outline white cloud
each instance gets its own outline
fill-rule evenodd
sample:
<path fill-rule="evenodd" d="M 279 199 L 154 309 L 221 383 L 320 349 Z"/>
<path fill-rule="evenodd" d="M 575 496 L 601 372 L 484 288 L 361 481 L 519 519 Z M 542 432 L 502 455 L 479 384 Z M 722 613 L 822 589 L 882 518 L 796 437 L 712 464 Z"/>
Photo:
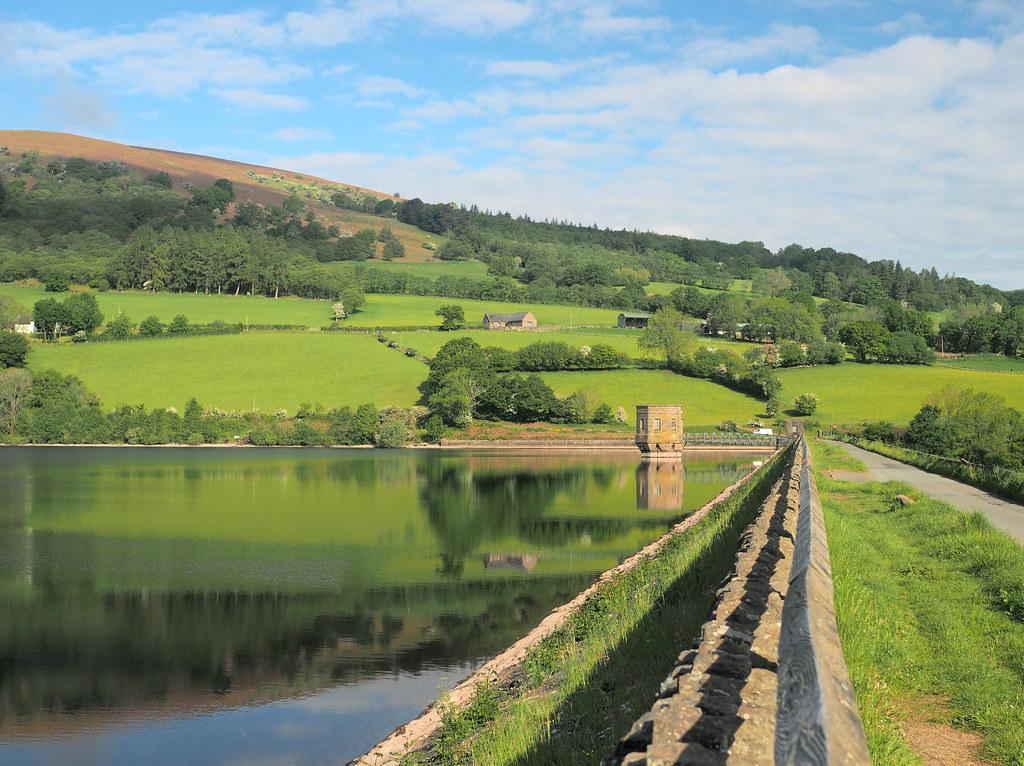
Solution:
<path fill-rule="evenodd" d="M 762 239 L 775 248 L 793 242 L 851 250 L 869 258 L 900 258 L 905 264 L 967 274 L 1005 286 L 1024 286 L 1019 244 L 1024 238 L 1024 224 L 1017 202 L 1024 194 L 1024 157 L 1019 150 L 1020 105 L 1024 100 L 1024 39 L 1024 34 L 998 42 L 913 37 L 874 51 L 846 55 L 818 65 L 783 66 L 760 72 L 717 71 L 684 63 L 615 65 L 587 84 L 542 83 L 515 89 L 491 88 L 458 100 L 428 102 L 411 115 L 419 119 L 463 119 L 451 150 L 400 157 L 352 154 L 276 158 L 273 162 L 377 188 L 402 188 L 430 200 L 455 199 L 487 207 L 611 226 L 637 227 L 726 240 Z M 478 168 L 463 152 L 472 144 L 487 149 L 488 159 Z"/>
<path fill-rule="evenodd" d="M 876 30 L 882 34 L 895 37 L 915 33 L 927 31 L 929 25 L 926 19 L 921 15 L 916 13 L 908 12 L 899 17 L 880 24 L 876 26 Z"/>
<path fill-rule="evenodd" d="M 516 77 L 528 79 L 556 80 L 575 73 L 596 71 L 606 66 L 618 57 L 604 56 L 575 60 L 552 61 L 540 60 L 502 60 L 490 62 L 487 67 L 486 72 L 490 77 Z"/>
<path fill-rule="evenodd" d="M 336 65 L 329 68 L 322 73 L 326 76 L 342 76 L 350 72 L 355 68 L 351 65 L 341 64 L 340 65 Z"/>
<path fill-rule="evenodd" d="M 781 24 L 773 24 L 767 34 L 739 39 L 717 38 L 709 38 L 693 41 L 683 48 L 683 56 L 695 64 L 713 68 L 730 63 L 783 56 L 802 56 L 815 52 L 820 42 L 820 35 L 814 28 L 807 26 L 796 26 Z"/>
<path fill-rule="evenodd" d="M 660 16 L 642 16 L 616 15 L 612 9 L 607 6 L 601 5 L 585 8 L 578 27 L 587 34 L 602 37 L 612 35 L 632 36 L 656 32 L 666 29 L 669 25 L 668 19 Z"/>
<path fill-rule="evenodd" d="M 213 89 L 212 94 L 228 103 L 248 108 L 290 111 L 299 111 L 307 108 L 308 104 L 306 100 L 302 98 L 288 95 L 271 93 L 251 88 L 238 88 L 234 89 Z"/>
<path fill-rule="evenodd" d="M 371 97 L 396 95 L 414 98 L 425 94 L 424 90 L 396 78 L 383 76 L 370 76 L 362 79 L 358 84 L 357 88 L 360 95 Z"/>
<path fill-rule="evenodd" d="M 329 140 L 333 137 L 331 131 L 324 129 L 314 129 L 299 127 L 294 127 L 290 128 L 283 128 L 269 134 L 270 138 L 277 140 L 289 142 L 303 142 L 317 140 Z"/>

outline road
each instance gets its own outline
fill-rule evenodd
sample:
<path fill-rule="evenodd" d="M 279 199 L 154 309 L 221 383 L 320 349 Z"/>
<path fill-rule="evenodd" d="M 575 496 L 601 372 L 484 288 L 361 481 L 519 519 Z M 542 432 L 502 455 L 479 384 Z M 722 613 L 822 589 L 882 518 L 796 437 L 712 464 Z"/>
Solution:
<path fill-rule="evenodd" d="M 936 474 L 930 473 L 881 455 L 841 442 L 833 442 L 867 466 L 867 479 L 878 481 L 902 481 L 935 498 L 949 503 L 963 510 L 980 512 L 997 528 L 1005 532 L 1024 545 L 1024 505 L 1002 499 L 978 488 Z M 846 472 L 835 472 L 844 474 L 841 478 L 855 478 Z"/>

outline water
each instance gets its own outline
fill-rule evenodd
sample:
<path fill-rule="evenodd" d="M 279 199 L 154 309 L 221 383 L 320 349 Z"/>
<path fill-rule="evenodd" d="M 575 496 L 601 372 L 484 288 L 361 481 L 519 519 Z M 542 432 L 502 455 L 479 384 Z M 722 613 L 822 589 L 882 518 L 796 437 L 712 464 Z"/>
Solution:
<path fill-rule="evenodd" d="M 0 762 L 7 764 L 337 764 L 359 755 L 449 687 L 532 628 L 547 613 L 748 471 L 756 456 L 704 454 L 681 463 L 642 467 L 631 454 L 508 454 L 439 451 L 0 448 Z"/>

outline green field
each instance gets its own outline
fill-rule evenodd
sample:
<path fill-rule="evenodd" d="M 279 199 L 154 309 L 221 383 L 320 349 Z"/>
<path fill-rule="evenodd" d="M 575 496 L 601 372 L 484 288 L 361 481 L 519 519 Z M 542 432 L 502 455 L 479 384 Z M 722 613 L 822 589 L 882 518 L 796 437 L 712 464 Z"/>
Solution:
<path fill-rule="evenodd" d="M 482 346 L 492 346 L 514 350 L 536 343 L 547 342 L 563 342 L 574 348 L 586 345 L 604 344 L 634 358 L 642 356 L 637 345 L 639 333 L 633 330 L 594 330 L 577 331 L 515 332 L 476 330 L 465 330 L 454 332 L 425 331 L 389 332 L 388 337 L 396 340 L 404 348 L 413 348 L 426 357 L 433 357 L 446 342 L 462 337 L 469 337 Z"/>
<path fill-rule="evenodd" d="M 743 425 L 759 417 L 764 407 L 762 402 L 708 381 L 683 376 L 662 370 L 633 370 L 542 373 L 544 378 L 559 396 L 569 395 L 577 391 L 586 391 L 595 403 L 606 402 L 614 409 L 620 406 L 625 408 L 629 422 L 633 422 L 635 405 L 644 403 L 653 404 L 679 404 L 683 406 L 684 422 L 686 431 L 712 431 L 721 421 L 730 420 Z"/>
<path fill-rule="evenodd" d="M 569 306 L 520 303 L 509 303 L 440 297 L 381 294 L 367 295 L 367 301 L 360 311 L 345 321 L 346 325 L 361 327 L 396 326 L 437 326 L 440 321 L 434 312 L 438 307 L 448 304 L 458 304 L 464 308 L 467 324 L 471 326 L 479 325 L 485 312 L 499 312 L 532 311 L 542 327 L 585 326 L 614 327 L 619 312 L 614 310 Z"/>
<path fill-rule="evenodd" d="M 458 278 L 487 279 L 487 265 L 480 261 L 475 260 L 461 261 L 450 261 L 434 260 L 415 262 L 398 260 L 394 261 L 373 260 L 365 262 L 366 267 L 387 271 L 434 279 L 444 276 L 449 276 Z"/>
<path fill-rule="evenodd" d="M 996 354 L 972 354 L 957 358 L 945 358 L 937 360 L 936 365 L 955 369 L 1010 373 L 1024 373 L 1024 359 L 1020 359 Z"/>
<path fill-rule="evenodd" d="M 813 418 L 822 423 L 852 423 L 870 420 L 887 420 L 900 423 L 908 422 L 932 394 L 948 386 L 977 389 L 1002 396 L 1010 406 L 1024 408 L 1024 379 L 1003 373 L 960 370 L 931 366 L 864 364 L 848 362 L 840 365 L 778 370 L 783 383 L 782 401 L 788 405 L 801 393 L 816 393 L 819 398 L 819 407 Z"/>
<path fill-rule="evenodd" d="M 247 412 L 254 406 L 264 414 L 285 407 L 292 415 L 301 403 L 357 406 L 368 401 L 379 406 L 409 406 L 419 397 L 416 387 L 427 375 L 427 366 L 377 342 L 370 335 L 339 333 L 251 333 L 235 335 L 85 344 L 32 344 L 28 365 L 34 371 L 53 369 L 80 377 L 89 389 L 99 396 L 106 410 L 122 404 L 182 407 L 193 396 L 205 406 Z"/>
<path fill-rule="evenodd" d="M 279 299 L 246 296 L 156 293 L 136 291 L 94 293 L 106 318 L 111 319 L 121 312 L 137 322 L 152 314 L 167 323 L 176 315 L 183 314 L 193 323 L 223 322 L 258 324 L 291 324 L 318 328 L 331 322 L 331 302 L 288 297 Z M 434 312 L 440 305 L 455 304 L 463 305 L 469 325 L 477 325 L 486 311 L 508 312 L 531 309 L 542 326 L 579 326 L 588 325 L 612 327 L 616 324 L 618 312 L 614 310 L 564 306 L 517 304 L 426 296 L 370 294 L 361 310 L 345 321 L 346 325 L 359 327 L 437 325 L 440 321 Z M 35 302 L 45 297 L 64 298 L 67 294 L 46 294 L 42 287 L 5 283 L 0 285 L 0 296 L 11 298 L 30 311 Z"/>

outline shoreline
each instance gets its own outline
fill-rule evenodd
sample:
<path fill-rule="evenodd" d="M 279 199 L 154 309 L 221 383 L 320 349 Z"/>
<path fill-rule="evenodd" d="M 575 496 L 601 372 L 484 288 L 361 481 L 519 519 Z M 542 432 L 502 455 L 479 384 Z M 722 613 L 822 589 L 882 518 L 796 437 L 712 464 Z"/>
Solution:
<path fill-rule="evenodd" d="M 421 443 L 388 449 L 405 450 L 489 450 L 563 452 L 583 453 L 590 452 L 629 452 L 641 455 L 639 448 L 634 445 L 615 443 L 604 444 L 592 442 L 570 444 L 523 440 L 510 442 L 494 441 L 476 441 L 445 445 Z M 137 449 L 280 449 L 299 450 L 350 449 L 369 450 L 382 449 L 371 445 L 258 445 L 234 443 L 185 444 L 171 443 L 141 445 L 101 443 L 40 443 L 18 444 L 0 443 L 0 449 L 71 448 Z M 745 445 L 695 445 L 682 448 L 681 453 L 700 452 L 759 452 L 774 453 L 777 448 L 773 446 Z"/>

